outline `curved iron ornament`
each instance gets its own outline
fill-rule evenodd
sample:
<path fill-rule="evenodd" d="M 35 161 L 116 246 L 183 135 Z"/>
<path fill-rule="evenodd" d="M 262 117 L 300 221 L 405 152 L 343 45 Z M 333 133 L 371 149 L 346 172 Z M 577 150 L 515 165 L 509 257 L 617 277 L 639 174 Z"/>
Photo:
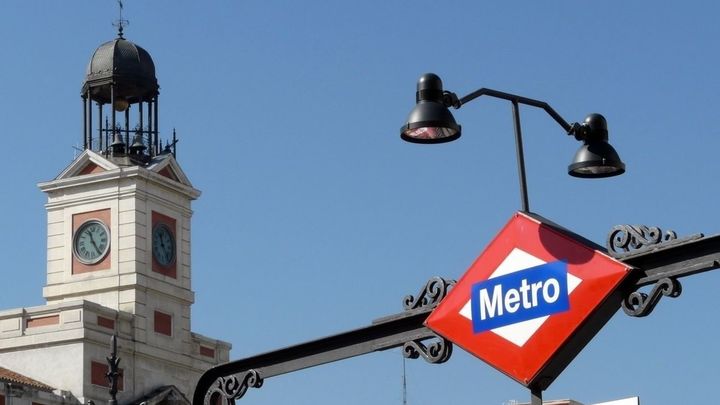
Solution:
<path fill-rule="evenodd" d="M 447 279 L 437 276 L 431 278 L 416 296 L 410 295 L 403 298 L 403 306 L 406 311 L 425 308 L 435 308 L 447 294 L 450 289 L 456 284 L 456 280 Z"/>
<path fill-rule="evenodd" d="M 403 354 L 405 358 L 416 359 L 422 356 L 428 363 L 435 364 L 441 364 L 449 360 L 452 354 L 453 348 L 453 344 L 448 340 L 436 335 L 431 339 L 438 339 L 427 345 L 423 344 L 423 339 L 406 342 L 403 346 Z"/>
<path fill-rule="evenodd" d="M 682 287 L 679 281 L 673 278 L 663 278 L 655 284 L 649 294 L 644 293 L 639 291 L 635 291 L 630 294 L 623 300 L 622 305 L 623 310 L 627 315 L 635 317 L 644 317 L 650 314 L 663 296 L 667 296 L 673 298 L 680 296 L 682 292 Z"/>
<path fill-rule="evenodd" d="M 443 337 L 433 334 L 432 336 L 408 341 L 403 345 L 403 355 L 405 358 L 414 359 L 421 357 L 429 363 L 434 364 L 441 364 L 449 360 L 452 354 L 453 344 Z M 447 295 L 450 289 L 456 284 L 455 280 L 435 276 L 431 278 L 419 292 L 416 296 L 410 295 L 404 297 L 403 304 L 405 311 L 409 311 L 435 308 Z M 428 344 L 422 343 L 430 339 L 434 339 Z"/>
<path fill-rule="evenodd" d="M 221 395 L 226 399 L 226 403 L 231 404 L 236 399 L 242 398 L 246 393 L 249 388 L 260 388 L 263 384 L 263 380 L 256 370 L 250 370 L 226 377 L 219 377 L 216 381 L 215 386 L 206 393 L 205 403 L 210 404 L 213 396 L 217 393 Z"/>
<path fill-rule="evenodd" d="M 676 240 L 677 236 L 676 232 L 669 230 L 665 233 L 658 227 L 651 227 L 643 225 L 618 225 L 613 227 L 608 236 L 607 245 L 608 250 L 616 257 L 632 253 L 636 253 L 654 248 L 658 245 Z"/>

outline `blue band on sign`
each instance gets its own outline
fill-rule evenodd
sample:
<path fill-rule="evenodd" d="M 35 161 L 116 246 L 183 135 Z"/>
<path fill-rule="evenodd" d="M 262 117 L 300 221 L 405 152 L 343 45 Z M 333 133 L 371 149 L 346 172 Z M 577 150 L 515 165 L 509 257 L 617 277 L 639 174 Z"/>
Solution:
<path fill-rule="evenodd" d="M 471 301 L 473 332 L 478 333 L 492 329 L 569 310 L 569 304 L 567 280 L 567 263 L 560 260 L 482 281 L 473 285 L 471 293 Z"/>

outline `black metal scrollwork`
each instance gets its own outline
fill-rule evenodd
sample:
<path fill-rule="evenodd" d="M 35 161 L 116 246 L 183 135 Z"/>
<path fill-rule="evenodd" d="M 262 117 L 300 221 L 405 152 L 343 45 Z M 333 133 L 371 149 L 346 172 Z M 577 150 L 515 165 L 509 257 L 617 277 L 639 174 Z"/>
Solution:
<path fill-rule="evenodd" d="M 405 358 L 416 359 L 421 356 L 428 362 L 434 364 L 440 364 L 448 361 L 452 354 L 453 346 L 451 342 L 439 336 L 435 336 L 431 339 L 438 339 L 427 345 L 426 345 L 420 340 L 406 342 L 403 347 L 403 354 Z"/>
<path fill-rule="evenodd" d="M 673 241 L 677 239 L 677 235 L 674 231 L 670 230 L 663 233 L 661 229 L 657 227 L 651 227 L 643 225 L 616 225 L 611 231 L 608 236 L 607 245 L 609 251 L 616 256 L 626 254 L 631 252 L 635 253 L 653 248 L 660 244 Z"/>
<path fill-rule="evenodd" d="M 403 303 L 405 310 L 411 310 L 430 307 L 431 308 L 437 306 L 442 299 L 446 296 L 450 288 L 455 285 L 456 281 L 442 278 L 437 276 L 430 279 L 419 293 L 417 296 L 408 295 L 403 299 Z"/>
<path fill-rule="evenodd" d="M 649 315 L 663 296 L 667 296 L 673 298 L 679 297 L 683 289 L 680 283 L 677 279 L 671 278 L 663 278 L 656 283 L 649 294 L 638 291 L 633 292 L 623 300 L 622 307 L 625 313 L 630 316 L 637 317 L 643 317 Z"/>
<path fill-rule="evenodd" d="M 230 400 L 238 399 L 244 396 L 248 389 L 249 388 L 259 388 L 263 385 L 263 380 L 255 370 L 249 370 L 243 373 L 240 373 L 226 377 L 222 377 L 218 378 L 216 387 L 208 392 L 205 403 L 211 403 L 207 400 L 215 393 L 219 393 L 228 400 L 227 403 L 232 403 Z"/>

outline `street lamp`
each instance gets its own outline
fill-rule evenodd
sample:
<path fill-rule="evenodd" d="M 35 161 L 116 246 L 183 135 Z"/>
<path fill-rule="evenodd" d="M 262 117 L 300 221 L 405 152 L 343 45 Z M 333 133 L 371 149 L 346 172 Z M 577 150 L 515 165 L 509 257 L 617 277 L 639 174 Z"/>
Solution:
<path fill-rule="evenodd" d="M 454 343 L 426 326 L 430 316 L 456 285 L 455 281 L 434 276 L 416 296 L 406 296 L 403 300 L 404 311 L 374 320 L 370 325 L 323 338 L 217 365 L 205 371 L 198 380 L 193 396 L 192 405 L 212 405 L 219 399 L 230 404 L 243 397 L 249 388 L 261 388 L 265 379 L 365 354 L 401 347 L 406 358 L 422 358 L 436 365 L 449 361 Z M 605 299 L 592 310 L 599 317 L 591 320 L 571 338 L 569 344 L 553 355 L 563 357 L 552 364 L 544 363 L 549 372 L 531 384 L 523 384 L 530 388 L 532 405 L 542 405 L 542 392 L 602 327 L 602 317 L 610 318 L 617 308 L 612 301 L 622 298 L 621 308 L 630 316 L 642 317 L 650 314 L 663 296 L 678 298 L 682 290 L 679 278 L 720 268 L 720 235 L 708 237 L 698 234 L 679 239 L 673 231 L 664 233 L 657 227 L 621 225 L 614 227 L 608 238 L 608 253 L 629 269 L 630 273 L 612 293 L 613 299 Z M 584 143 L 568 168 L 568 174 L 577 177 L 596 178 L 623 174 L 625 166 L 608 142 L 606 121 L 600 114 L 590 114 L 583 123 L 569 124 L 545 102 L 488 89 L 480 89 L 460 99 L 453 93 L 443 91 L 441 79 L 432 73 L 421 76 L 418 84 L 417 103 L 401 131 L 401 137 L 406 141 L 418 143 L 437 143 L 448 142 L 460 137 L 461 129 L 447 107 L 457 108 L 482 95 L 509 100 L 512 104 L 524 212 L 528 210 L 518 105 L 523 104 L 543 109 L 571 135 Z M 564 238 L 582 240 L 580 236 L 554 225 L 544 224 Z M 117 370 L 118 361 L 113 339 L 113 355 L 108 360 L 111 368 Z M 648 294 L 638 289 L 654 285 Z M 460 296 L 460 303 L 467 302 L 465 297 Z"/>
<path fill-rule="evenodd" d="M 568 174 L 575 177 L 588 178 L 599 178 L 615 176 L 624 173 L 625 167 L 614 148 L 608 143 L 607 121 L 601 114 L 589 114 L 583 123 L 568 124 L 556 111 L 545 102 L 485 88 L 479 89 L 459 99 L 455 93 L 443 90 L 442 81 L 437 75 L 430 73 L 422 75 L 417 83 L 416 105 L 410 113 L 407 122 L 401 128 L 401 138 L 407 142 L 426 144 L 444 143 L 456 140 L 461 136 L 461 127 L 455 120 L 448 107 L 458 108 L 483 95 L 507 100 L 512 103 L 521 198 L 523 212 L 529 212 L 523 148 L 519 114 L 519 103 L 543 109 L 568 133 L 583 143 L 568 167 Z"/>

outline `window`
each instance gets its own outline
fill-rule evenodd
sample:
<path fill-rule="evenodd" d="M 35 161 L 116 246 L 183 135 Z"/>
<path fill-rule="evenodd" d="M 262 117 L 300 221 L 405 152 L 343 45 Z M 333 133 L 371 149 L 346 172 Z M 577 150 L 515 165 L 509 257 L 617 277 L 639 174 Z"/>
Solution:
<path fill-rule="evenodd" d="M 161 334 L 168 336 L 172 336 L 172 316 L 155 310 L 154 317 L 154 332 Z"/>
<path fill-rule="evenodd" d="M 97 318 L 97 324 L 100 326 L 110 329 L 114 330 L 115 326 L 115 320 L 104 317 L 98 315 Z"/>
<path fill-rule="evenodd" d="M 211 348 L 203 346 L 200 346 L 199 350 L 200 354 L 207 357 L 214 358 L 215 356 L 215 350 Z"/>
<path fill-rule="evenodd" d="M 109 387 L 109 381 L 106 376 L 109 371 L 109 366 L 105 363 L 93 361 L 91 363 L 91 384 L 98 386 L 105 387 Z M 120 367 L 119 372 L 118 387 L 118 391 L 124 391 L 124 376 L 123 371 Z"/>

